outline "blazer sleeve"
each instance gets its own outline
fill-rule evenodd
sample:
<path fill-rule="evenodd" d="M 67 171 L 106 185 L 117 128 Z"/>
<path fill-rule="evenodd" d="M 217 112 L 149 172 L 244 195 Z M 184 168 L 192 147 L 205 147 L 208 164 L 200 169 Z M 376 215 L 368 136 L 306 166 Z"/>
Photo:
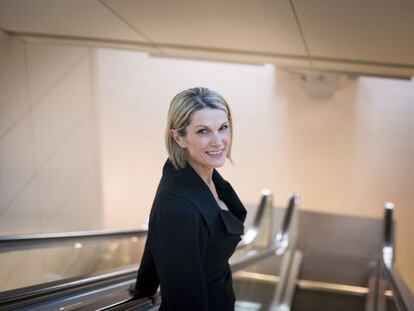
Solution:
<path fill-rule="evenodd" d="M 147 297 L 153 295 L 156 291 L 159 285 L 159 280 L 154 261 L 151 253 L 149 248 L 150 244 L 148 236 L 147 238 L 138 272 L 137 277 L 135 288 L 136 292 L 134 296 L 136 298 Z"/>
<path fill-rule="evenodd" d="M 170 311 L 180 311 L 187 310 L 208 311 L 208 301 L 204 271 L 204 257 L 208 231 L 200 214 L 196 207 L 189 201 L 182 197 L 174 195 L 169 195 L 160 199 L 158 206 L 158 211 L 155 215 L 153 232 L 152 233 L 154 251 L 157 255 L 157 265 L 161 286 L 161 295 L 163 301 Z"/>

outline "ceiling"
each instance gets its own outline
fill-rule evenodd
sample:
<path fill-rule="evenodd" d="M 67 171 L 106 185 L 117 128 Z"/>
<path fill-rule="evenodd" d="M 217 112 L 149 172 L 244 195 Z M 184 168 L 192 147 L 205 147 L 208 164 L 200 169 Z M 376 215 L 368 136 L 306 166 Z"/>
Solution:
<path fill-rule="evenodd" d="M 33 0 L 0 0 L 0 29 L 21 36 L 26 40 L 50 41 L 142 50 L 158 56 L 204 59 L 248 63 L 270 63 L 292 68 L 312 69 L 404 78 L 411 78 L 414 74 L 414 1 L 407 0 L 233 0 Z"/>

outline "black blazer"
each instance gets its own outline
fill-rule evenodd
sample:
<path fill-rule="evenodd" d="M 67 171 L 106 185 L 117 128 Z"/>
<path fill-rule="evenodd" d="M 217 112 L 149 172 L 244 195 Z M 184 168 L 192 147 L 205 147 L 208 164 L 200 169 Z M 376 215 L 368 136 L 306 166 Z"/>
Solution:
<path fill-rule="evenodd" d="M 233 290 L 231 273 L 228 260 L 240 240 L 244 230 L 243 223 L 246 216 L 246 210 L 230 184 L 222 178 L 218 172 L 214 169 L 213 180 L 220 199 L 225 202 L 230 211 L 222 210 L 218 205 L 213 195 L 207 185 L 190 165 L 177 171 L 168 159 L 163 168 L 163 175 L 159 184 L 150 214 L 148 235 L 137 277 L 136 290 L 140 295 L 150 296 L 155 293 L 160 283 L 162 301 L 160 311 L 227 311 L 234 310 L 235 299 Z"/>

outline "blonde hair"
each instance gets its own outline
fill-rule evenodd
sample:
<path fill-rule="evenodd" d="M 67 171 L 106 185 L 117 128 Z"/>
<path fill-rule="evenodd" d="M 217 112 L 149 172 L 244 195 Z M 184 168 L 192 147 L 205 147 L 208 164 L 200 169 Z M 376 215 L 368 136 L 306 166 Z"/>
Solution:
<path fill-rule="evenodd" d="M 174 139 L 171 133 L 172 129 L 176 130 L 179 135 L 184 136 L 186 135 L 186 128 L 190 123 L 192 114 L 196 111 L 207 108 L 224 110 L 228 118 L 230 133 L 230 143 L 227 157 L 231 162 L 231 151 L 233 134 L 233 126 L 231 114 L 229 106 L 224 98 L 218 93 L 207 88 L 197 87 L 185 90 L 177 94 L 171 101 L 168 113 L 166 130 L 165 131 L 165 141 L 168 154 L 170 160 L 176 169 L 184 168 L 186 165 L 186 158 L 183 150 Z"/>

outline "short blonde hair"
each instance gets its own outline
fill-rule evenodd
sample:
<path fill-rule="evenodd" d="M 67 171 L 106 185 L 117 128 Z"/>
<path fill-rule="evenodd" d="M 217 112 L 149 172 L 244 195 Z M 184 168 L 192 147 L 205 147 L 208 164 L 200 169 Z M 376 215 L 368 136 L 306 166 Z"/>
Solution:
<path fill-rule="evenodd" d="M 165 141 L 168 154 L 170 160 L 176 169 L 184 168 L 186 165 L 186 160 L 184 151 L 177 143 L 172 136 L 171 131 L 173 129 L 177 131 L 179 135 L 184 136 L 186 135 L 186 128 L 190 123 L 192 114 L 196 111 L 207 108 L 224 110 L 228 118 L 230 133 L 230 142 L 227 157 L 231 162 L 231 151 L 233 135 L 233 127 L 232 118 L 229 106 L 224 98 L 218 93 L 207 88 L 198 87 L 185 90 L 177 94 L 171 101 L 168 113 L 167 124 L 165 132 Z"/>

